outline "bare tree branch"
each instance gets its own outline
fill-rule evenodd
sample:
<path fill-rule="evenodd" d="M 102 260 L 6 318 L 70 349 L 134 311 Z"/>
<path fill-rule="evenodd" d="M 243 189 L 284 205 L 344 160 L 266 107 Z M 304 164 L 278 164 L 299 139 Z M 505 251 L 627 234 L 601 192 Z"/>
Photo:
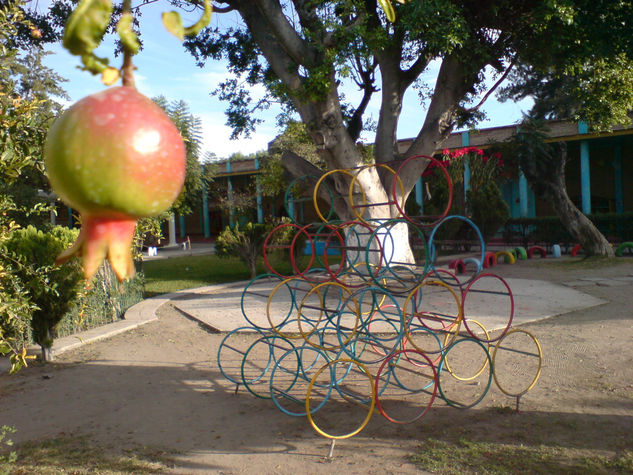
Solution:
<path fill-rule="evenodd" d="M 503 82 L 507 77 L 510 72 L 513 68 L 516 63 L 516 58 L 510 64 L 501 77 L 496 82 L 486 93 L 481 100 L 476 106 L 469 108 L 463 110 L 468 113 L 477 111 L 487 100 L 490 96 Z"/>
<path fill-rule="evenodd" d="M 228 13 L 237 9 L 234 6 L 230 5 L 224 6 L 226 7 L 221 7 L 214 4 L 213 5 L 213 12 L 222 14 L 223 13 Z"/>

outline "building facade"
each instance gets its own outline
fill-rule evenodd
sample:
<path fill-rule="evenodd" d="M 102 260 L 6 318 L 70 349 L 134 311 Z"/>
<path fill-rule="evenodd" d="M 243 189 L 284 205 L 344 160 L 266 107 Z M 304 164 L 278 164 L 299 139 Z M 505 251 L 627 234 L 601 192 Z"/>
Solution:
<path fill-rule="evenodd" d="M 616 127 L 614 131 L 607 133 L 591 133 L 585 123 L 576 124 L 564 121 L 551 121 L 549 125 L 548 141 L 561 141 L 567 143 L 568 157 L 566 168 L 567 194 L 584 214 L 633 212 L 633 127 Z M 283 192 L 274 197 L 263 197 L 260 184 L 260 165 L 257 159 L 245 159 L 218 163 L 214 180 L 209 189 L 203 192 L 201 208 L 190 215 L 176 217 L 176 233 L 178 238 L 211 239 L 218 234 L 227 226 L 248 222 L 262 222 L 266 219 L 292 214 L 314 214 L 305 208 L 310 206 L 310 202 L 301 202 L 295 210 L 292 202 L 287 210 Z M 504 183 L 501 187 L 502 194 L 509 207 L 511 218 L 550 216 L 554 214 L 550 204 L 534 196 L 524 176 L 520 173 L 518 179 Z M 441 148 L 452 150 L 470 146 L 485 149 L 493 144 L 508 140 L 517 130 L 517 125 L 512 125 L 452 133 Z M 73 226 L 72 210 L 64 206 L 58 206 L 57 222 Z M 231 203 L 248 194 L 253 205 L 232 208 Z M 410 197 L 421 204 L 423 193 L 412 192 Z M 404 152 L 410 143 L 411 139 L 399 142 L 399 149 Z M 225 202 L 227 206 L 221 206 L 221 201 Z"/>

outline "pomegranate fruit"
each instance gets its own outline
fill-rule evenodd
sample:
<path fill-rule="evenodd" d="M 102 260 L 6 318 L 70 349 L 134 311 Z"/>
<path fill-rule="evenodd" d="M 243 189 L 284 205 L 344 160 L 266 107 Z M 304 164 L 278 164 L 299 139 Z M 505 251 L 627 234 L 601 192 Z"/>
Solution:
<path fill-rule="evenodd" d="M 168 209 L 180 193 L 185 177 L 185 147 L 179 132 L 165 112 L 149 99 L 130 87 L 122 86 L 107 89 L 82 99 L 68 109 L 53 123 L 46 140 L 44 154 L 47 173 L 53 189 L 66 203 L 80 212 L 82 219 L 80 235 L 73 246 L 58 257 L 57 262 L 61 264 L 77 253 L 82 256 L 85 278 L 92 277 L 106 256 L 120 281 L 135 274 L 131 249 L 137 218 L 152 216 Z"/>

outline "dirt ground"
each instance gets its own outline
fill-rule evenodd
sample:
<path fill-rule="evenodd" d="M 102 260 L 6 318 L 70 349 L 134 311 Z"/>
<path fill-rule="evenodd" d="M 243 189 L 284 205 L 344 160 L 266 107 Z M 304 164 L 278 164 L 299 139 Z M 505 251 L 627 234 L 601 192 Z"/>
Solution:
<path fill-rule="evenodd" d="M 331 442 L 317 434 L 305 417 L 291 417 L 280 412 L 269 399 L 261 399 L 227 381 L 218 370 L 217 352 L 224 335 L 211 333 L 166 305 L 159 310 L 159 320 L 124 334 L 64 354 L 53 364 L 32 366 L 13 377 L 0 376 L 0 423 L 17 427 L 16 443 L 65 436 L 86 436 L 101 450 L 114 454 L 139 447 L 150 447 L 170 454 L 174 473 L 316 473 L 420 473 L 409 457 L 422 451 L 428 438 L 452 443 L 464 437 L 471 440 L 573 448 L 579 452 L 613 454 L 623 450 L 633 450 L 633 282 L 633 259 L 622 258 L 615 265 L 547 260 L 524 261 L 513 265 L 499 265 L 493 270 L 503 277 L 531 278 L 569 284 L 609 303 L 523 326 L 539 339 L 543 353 L 541 377 L 536 386 L 521 399 L 519 414 L 511 410 L 516 403 L 493 385 L 483 402 L 468 410 L 451 407 L 438 398 L 425 417 L 409 425 L 397 425 L 376 414 L 357 436 L 336 442 L 333 460 L 326 459 Z M 352 430 L 358 423 L 358 412 L 350 410 L 337 415 L 337 423 Z"/>

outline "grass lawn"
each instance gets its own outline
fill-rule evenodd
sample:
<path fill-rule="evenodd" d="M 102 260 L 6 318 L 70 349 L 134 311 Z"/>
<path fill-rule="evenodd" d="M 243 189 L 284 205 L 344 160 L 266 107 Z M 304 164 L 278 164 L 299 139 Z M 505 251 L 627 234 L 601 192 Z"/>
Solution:
<path fill-rule="evenodd" d="M 239 258 L 221 257 L 211 255 L 191 256 L 146 261 L 142 264 L 145 278 L 145 289 L 147 297 L 181 290 L 209 285 L 250 279 L 250 275 L 246 266 Z M 275 269 L 286 276 L 291 273 L 291 267 L 288 259 L 280 257 L 273 261 Z M 268 273 L 262 258 L 258 263 L 258 274 Z"/>
<path fill-rule="evenodd" d="M 109 454 L 106 449 L 85 437 L 79 436 L 62 435 L 55 438 L 23 443 L 18 447 L 17 460 L 9 461 L 0 457 L 0 474 L 25 474 L 54 475 L 75 474 L 79 475 L 90 474 L 110 475 L 137 474 L 148 474 L 165 473 L 174 463 L 170 455 L 160 449 L 137 446 L 126 450 L 121 454 Z"/>
<path fill-rule="evenodd" d="M 150 297 L 156 295 L 185 289 L 226 282 L 248 279 L 249 275 L 247 268 L 238 258 L 220 258 L 214 255 L 203 255 L 201 256 L 191 256 L 145 261 L 142 268 L 145 278 L 145 285 L 146 295 Z"/>

